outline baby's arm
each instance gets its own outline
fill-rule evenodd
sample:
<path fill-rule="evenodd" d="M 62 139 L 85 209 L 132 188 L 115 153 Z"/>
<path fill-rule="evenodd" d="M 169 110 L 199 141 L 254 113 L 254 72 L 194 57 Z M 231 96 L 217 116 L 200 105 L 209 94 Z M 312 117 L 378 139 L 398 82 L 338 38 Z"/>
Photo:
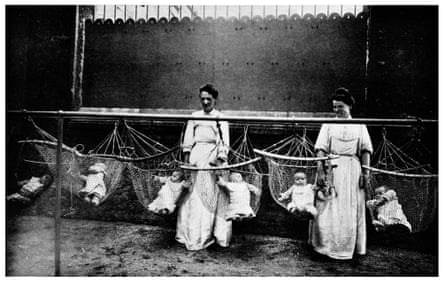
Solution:
<path fill-rule="evenodd" d="M 26 184 L 31 180 L 29 179 L 26 180 L 18 181 L 17 184 L 20 188 L 21 187 Z"/>
<path fill-rule="evenodd" d="M 260 189 L 253 185 L 248 183 L 246 183 L 248 190 L 256 195 L 260 195 L 261 192 Z"/>
<path fill-rule="evenodd" d="M 79 177 L 82 181 L 86 182 L 88 178 L 88 176 L 83 175 L 79 175 Z"/>
<path fill-rule="evenodd" d="M 217 178 L 216 183 L 218 185 L 224 188 L 227 188 L 228 182 L 225 181 L 222 177 L 217 175 L 216 178 Z"/>
<path fill-rule="evenodd" d="M 186 179 L 188 180 L 185 180 L 181 182 L 182 184 L 182 188 L 185 189 L 190 189 L 192 187 L 192 183 L 191 183 L 190 179 Z"/>
<path fill-rule="evenodd" d="M 376 199 L 374 203 L 374 204 L 377 208 L 377 206 L 381 206 L 385 204 L 387 201 L 388 203 L 388 199 L 384 198 L 383 198 L 379 200 Z"/>
<path fill-rule="evenodd" d="M 167 180 L 167 177 L 160 176 L 156 175 L 152 175 L 152 180 L 155 182 L 159 182 L 161 184 L 165 184 Z"/>
<path fill-rule="evenodd" d="M 288 199 L 291 195 L 293 190 L 293 186 L 291 186 L 288 190 L 280 194 L 278 200 L 281 201 Z"/>
<path fill-rule="evenodd" d="M 157 180 L 162 184 L 166 184 L 169 177 L 161 176 L 157 176 Z"/>

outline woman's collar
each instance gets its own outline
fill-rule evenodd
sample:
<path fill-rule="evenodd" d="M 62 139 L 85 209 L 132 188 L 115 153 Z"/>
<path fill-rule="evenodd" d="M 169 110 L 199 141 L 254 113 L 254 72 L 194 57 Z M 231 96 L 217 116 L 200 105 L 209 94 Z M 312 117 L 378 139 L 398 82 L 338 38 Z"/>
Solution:
<path fill-rule="evenodd" d="M 213 108 L 210 112 L 204 112 L 206 111 L 202 110 L 203 115 L 214 115 L 218 112 Z"/>

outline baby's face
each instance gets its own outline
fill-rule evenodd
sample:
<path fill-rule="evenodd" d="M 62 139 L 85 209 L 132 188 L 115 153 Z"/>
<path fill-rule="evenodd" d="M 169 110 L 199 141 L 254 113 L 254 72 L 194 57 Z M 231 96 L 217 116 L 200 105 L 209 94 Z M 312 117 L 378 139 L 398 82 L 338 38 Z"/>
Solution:
<path fill-rule="evenodd" d="M 303 173 L 296 173 L 294 176 L 294 184 L 300 186 L 306 185 L 306 175 Z"/>
<path fill-rule="evenodd" d="M 232 173 L 230 176 L 230 181 L 235 183 L 239 183 L 243 181 L 242 178 L 241 174 L 239 173 Z"/>
<path fill-rule="evenodd" d="M 375 198 L 378 199 L 382 199 L 383 196 L 386 191 L 386 188 L 384 187 L 379 187 L 375 189 Z"/>
<path fill-rule="evenodd" d="M 46 186 L 50 184 L 51 182 L 51 177 L 48 175 L 43 175 L 40 180 L 40 183 L 44 184 Z"/>
<path fill-rule="evenodd" d="M 171 176 L 171 180 L 174 182 L 180 182 L 182 180 L 182 176 L 183 176 L 181 172 L 177 171 L 174 171 Z"/>

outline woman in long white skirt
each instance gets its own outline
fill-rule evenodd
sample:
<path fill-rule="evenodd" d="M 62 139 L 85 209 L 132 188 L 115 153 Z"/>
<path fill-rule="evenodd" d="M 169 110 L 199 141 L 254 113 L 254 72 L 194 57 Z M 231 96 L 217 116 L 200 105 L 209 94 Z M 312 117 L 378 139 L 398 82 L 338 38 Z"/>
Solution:
<path fill-rule="evenodd" d="M 317 253 L 336 259 L 351 259 L 354 254 L 366 255 L 365 193 L 363 186 L 369 182 L 369 173 L 367 169 L 362 169 L 362 165 L 369 165 L 372 151 L 372 144 L 366 126 L 358 124 L 323 124 L 315 145 L 315 149 L 318 156 L 325 156 L 329 154 L 335 154 L 341 156 L 337 159 L 332 160 L 333 185 L 338 195 L 330 200 L 317 200 L 316 206 L 319 211 L 318 216 L 311 221 L 309 231 L 309 242 Z M 334 111 L 338 118 L 351 119 L 350 111 L 354 101 L 348 90 L 339 88 L 332 99 Z M 320 162 L 318 170 L 318 175 L 322 180 L 326 174 L 324 165 Z"/>
<path fill-rule="evenodd" d="M 228 201 L 228 196 L 221 191 L 216 184 L 215 174 L 214 171 L 193 171 L 191 176 L 193 185 L 181 206 L 179 207 L 177 223 L 176 240 L 185 245 L 188 250 L 198 250 L 203 249 L 216 242 L 219 245 L 225 247 L 229 246 L 232 233 L 232 222 L 224 219 Z M 186 162 L 198 168 L 207 167 L 211 165 L 222 165 L 227 159 L 227 147 L 229 144 L 229 128 L 227 122 L 222 122 L 199 120 L 190 120 L 187 124 L 184 136 L 183 149 L 185 156 Z M 200 88 L 200 99 L 203 110 L 194 112 L 192 116 L 221 116 L 220 112 L 214 109 L 218 95 L 218 91 L 213 86 L 208 84 Z"/>

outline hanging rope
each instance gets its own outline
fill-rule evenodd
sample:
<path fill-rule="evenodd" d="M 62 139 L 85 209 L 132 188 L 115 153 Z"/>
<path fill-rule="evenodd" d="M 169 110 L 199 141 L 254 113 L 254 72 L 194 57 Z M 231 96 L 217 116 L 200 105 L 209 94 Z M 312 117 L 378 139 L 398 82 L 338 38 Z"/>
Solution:
<path fill-rule="evenodd" d="M 434 219 L 437 208 L 437 195 L 438 175 L 430 173 L 429 166 L 423 165 L 415 160 L 400 148 L 393 144 L 387 137 L 386 129 L 382 128 L 382 140 L 375 152 L 372 162 L 372 166 L 363 166 L 371 172 L 371 183 L 372 189 L 370 197 L 373 200 L 376 196 L 374 189 L 383 187 L 387 190 L 393 190 L 397 196 L 397 202 L 401 205 L 401 210 L 405 214 L 410 227 L 414 233 L 427 229 Z M 376 215 L 373 211 L 370 215 Z"/>
<path fill-rule="evenodd" d="M 254 149 L 254 152 L 264 157 L 268 166 L 269 176 L 268 183 L 271 196 L 276 203 L 287 210 L 292 202 L 297 200 L 293 200 L 289 197 L 282 197 L 287 196 L 289 189 L 295 184 L 295 174 L 298 173 L 306 177 L 306 185 L 315 184 L 317 169 L 317 161 L 328 161 L 339 157 L 332 155 L 325 157 L 314 157 L 313 144 L 307 136 L 306 128 L 303 128 L 302 135 L 298 134 L 297 129 L 294 129 L 294 134 L 281 140 L 262 150 Z M 311 216 L 306 213 L 301 213 L 295 210 L 295 216 L 299 218 L 306 219 Z M 306 186 L 306 190 L 310 196 L 312 189 Z"/>

